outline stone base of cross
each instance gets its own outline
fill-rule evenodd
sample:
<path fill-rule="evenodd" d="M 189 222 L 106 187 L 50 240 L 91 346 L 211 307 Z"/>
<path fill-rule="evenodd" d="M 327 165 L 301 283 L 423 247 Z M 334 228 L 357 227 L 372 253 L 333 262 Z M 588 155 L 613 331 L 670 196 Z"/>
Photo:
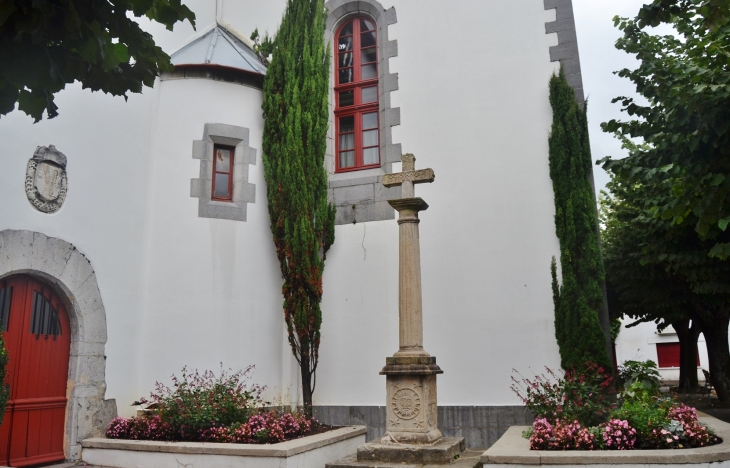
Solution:
<path fill-rule="evenodd" d="M 386 365 L 379 374 L 386 375 L 387 394 L 386 431 L 381 443 L 430 444 L 442 438 L 438 428 L 436 375 L 444 372 L 436 364 L 436 358 L 429 355 L 423 347 L 422 298 L 420 256 L 419 222 L 418 213 L 427 209 L 428 205 L 423 199 L 415 197 L 414 184 L 434 182 L 435 176 L 432 169 L 415 170 L 415 157 L 410 153 L 402 157 L 404 172 L 384 175 L 382 183 L 385 187 L 402 186 L 403 198 L 389 201 L 390 205 L 399 212 L 399 350 L 391 357 L 386 359 Z"/>

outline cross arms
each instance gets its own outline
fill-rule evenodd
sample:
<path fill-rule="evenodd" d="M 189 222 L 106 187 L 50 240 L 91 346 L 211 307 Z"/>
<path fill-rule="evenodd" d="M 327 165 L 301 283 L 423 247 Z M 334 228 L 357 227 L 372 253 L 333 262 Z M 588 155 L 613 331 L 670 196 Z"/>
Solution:
<path fill-rule="evenodd" d="M 382 183 L 385 187 L 390 187 L 399 186 L 406 182 L 412 182 L 413 184 L 426 183 L 432 183 L 435 179 L 435 175 L 433 169 L 427 168 L 429 169 L 424 169 L 390 174 L 386 174 L 383 176 Z"/>

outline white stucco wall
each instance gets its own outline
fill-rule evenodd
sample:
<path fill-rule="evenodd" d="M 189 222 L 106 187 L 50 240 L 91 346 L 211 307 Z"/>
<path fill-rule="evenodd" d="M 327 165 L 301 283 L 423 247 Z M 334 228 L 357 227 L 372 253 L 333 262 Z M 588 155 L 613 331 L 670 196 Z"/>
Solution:
<path fill-rule="evenodd" d="M 549 61 L 548 48 L 554 39 L 546 35 L 544 23 L 550 18 L 541 1 L 466 1 L 448 5 L 432 0 L 415 3 L 406 1 L 382 2 L 385 9 L 395 5 L 399 22 L 390 27 L 390 39 L 398 41 L 399 55 L 390 61 L 391 72 L 399 73 L 400 90 L 392 93 L 393 107 L 401 107 L 402 125 L 394 128 L 394 140 L 417 157 L 416 167 L 435 169 L 436 183 L 417 186 L 416 193 L 432 206 L 421 215 L 421 235 L 425 349 L 435 356 L 445 373 L 439 377 L 439 403 L 445 405 L 500 405 L 520 403 L 509 389 L 512 367 L 525 373 L 542 371 L 544 365 L 560 367 L 554 332 L 549 266 L 552 255 L 560 255 L 554 232 L 552 187 L 548 171 L 547 137 L 551 122 L 547 85 L 555 65 Z M 397 348 L 397 224 L 390 221 L 338 227 L 336 243 L 328 257 L 325 279 L 322 361 L 316 398 L 321 404 L 384 404 L 385 378 L 376 374 Z M 447 40 L 441 32 L 444 24 L 459 24 L 459 39 Z"/>
<path fill-rule="evenodd" d="M 261 157 L 262 120 L 261 113 L 262 91 L 250 87 L 211 80 L 184 79 L 164 81 L 159 85 L 152 142 L 150 147 L 151 171 L 145 236 L 145 298 L 141 355 L 150 357 L 141 363 L 141 389 L 152 388 L 156 380 L 165 379 L 185 366 L 202 369 L 218 369 L 221 363 L 236 370 L 256 364 L 255 381 L 270 386 L 272 398 L 282 392 L 281 377 L 283 322 L 280 273 L 270 232 Z M 247 222 L 202 218 L 198 217 L 198 198 L 190 198 L 190 179 L 199 177 L 200 161 L 192 158 L 193 140 L 202 140 L 205 123 L 219 123 L 248 128 L 250 132 L 249 146 L 258 150 L 255 165 L 249 166 L 249 182 L 256 185 L 256 203 L 249 204 Z"/>
<path fill-rule="evenodd" d="M 651 360 L 658 364 L 657 343 L 675 343 L 679 341 L 673 328 L 669 327 L 661 333 L 657 332 L 656 323 L 644 323 L 626 329 L 626 325 L 631 324 L 634 320 L 624 319 L 622 328 L 616 340 L 616 356 L 619 367 L 624 362 L 628 360 L 644 361 Z M 698 369 L 698 378 L 703 381 L 705 380 L 701 369 L 709 370 L 709 363 L 707 355 L 707 346 L 703 335 L 701 333 L 697 344 L 699 355 L 700 365 Z M 679 368 L 660 368 L 659 372 L 663 380 L 679 381 Z"/>
<path fill-rule="evenodd" d="M 142 95 L 131 95 L 127 103 L 122 99 L 82 90 L 76 83 L 58 94 L 56 100 L 60 113 L 58 118 L 33 124 L 33 119 L 17 111 L 0 118 L 0 229 L 18 229 L 35 231 L 70 242 L 89 259 L 95 271 L 107 315 L 108 335 L 107 348 L 107 398 L 115 398 L 122 402 L 130 402 L 139 396 L 136 386 L 139 372 L 140 292 L 141 250 L 147 164 L 148 129 L 150 122 L 151 90 Z M 44 214 L 35 210 L 27 200 L 24 187 L 26 166 L 37 146 L 45 146 L 53 144 L 68 157 L 68 195 L 62 209 L 54 214 Z"/>
<path fill-rule="evenodd" d="M 0 198 L 0 228 L 31 229 L 64 239 L 80 248 L 94 264 L 108 316 L 107 398 L 117 398 L 120 414 L 131 415 L 129 404 L 185 365 L 198 369 L 257 365 L 253 380 L 270 387 L 269 397 L 289 399 L 288 390 L 296 386 L 297 371 L 286 342 L 281 311 L 280 276 L 269 229 L 261 155 L 261 92 L 244 86 L 206 80 L 189 79 L 159 82 L 155 90 L 125 101 L 71 87 L 58 96 L 61 117 L 34 125 L 18 111 L 0 120 Z M 399 21 L 390 27 L 390 39 L 398 41 L 399 55 L 390 61 L 391 72 L 399 73 L 400 90 L 392 93 L 392 106 L 401 108 L 401 125 L 394 128 L 394 141 L 418 156 L 417 167 L 435 169 L 436 183 L 415 189 L 432 207 L 421 216 L 425 346 L 446 373 L 438 378 L 440 405 L 519 405 L 509 388 L 512 368 L 526 374 L 560 366 L 554 335 L 549 267 L 551 256 L 560 254 L 553 224 L 553 194 L 549 176 L 547 140 L 552 117 L 548 100 L 548 78 L 556 68 L 547 51 L 557 38 L 545 34 L 545 22 L 555 19 L 555 13 L 544 11 L 543 0 L 464 0 L 459 2 L 387 0 L 383 7 L 396 6 Z M 394 220 L 336 227 L 337 241 L 328 256 L 324 280 L 323 329 L 315 403 L 325 405 L 383 405 L 386 379 L 377 373 L 397 348 L 398 227 Z M 250 146 L 258 150 L 256 166 L 250 166 L 249 182 L 256 184 L 256 203 L 249 205 L 247 222 L 198 218 L 196 198 L 190 198 L 190 179 L 198 177 L 199 161 L 192 159 L 192 141 L 202 139 L 204 123 L 222 123 L 250 128 Z M 63 209 L 56 215 L 42 215 L 29 206 L 23 190 L 24 167 L 36 146 L 53 143 L 69 157 L 69 196 Z M 247 37 L 254 27 L 275 32 L 285 1 L 225 1 L 221 18 Z M 184 24 L 171 33 L 147 24 L 162 47 L 171 52 L 197 34 Z M 215 0 L 187 0 L 198 16 L 199 32 L 213 21 Z M 450 25 L 458 25 L 459 36 L 446 34 Z"/>

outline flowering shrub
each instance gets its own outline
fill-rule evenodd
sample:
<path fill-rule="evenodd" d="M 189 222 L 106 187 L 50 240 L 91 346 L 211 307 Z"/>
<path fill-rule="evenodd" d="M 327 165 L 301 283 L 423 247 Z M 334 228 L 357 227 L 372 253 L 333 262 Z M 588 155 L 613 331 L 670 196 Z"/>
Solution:
<path fill-rule="evenodd" d="M 225 443 L 277 443 L 285 440 L 294 439 L 308 434 L 312 429 L 313 423 L 320 425 L 315 421 L 307 418 L 304 414 L 275 411 L 270 411 L 254 414 L 244 423 L 236 423 L 229 426 L 214 426 L 195 432 L 189 429 L 183 434 L 173 431 L 169 424 L 162 422 L 159 415 L 128 418 L 115 418 L 111 423 L 106 433 L 107 438 L 114 439 L 145 440 L 182 440 Z"/>
<path fill-rule="evenodd" d="M 140 401 L 150 405 L 165 423 L 169 424 L 173 432 L 183 440 L 194 439 L 205 430 L 218 427 L 227 426 L 247 420 L 263 403 L 261 395 L 265 388 L 248 382 L 253 365 L 244 370 L 233 373 L 222 368 L 218 378 L 211 370 L 200 374 L 197 370 L 192 373 L 183 367 L 182 377 L 172 376 L 172 388 L 156 382 L 156 391 L 152 393 L 149 400 L 143 399 Z"/>
<path fill-rule="evenodd" d="M 626 381 L 632 383 L 618 395 L 618 404 L 611 404 L 607 398 L 610 393 L 610 377 L 598 366 L 589 364 L 583 372 L 566 372 L 562 378 L 547 368 L 547 375 L 537 376 L 533 379 L 513 380 L 512 388 L 536 417 L 532 429 L 522 434 L 529 439 L 532 450 L 593 450 L 598 449 L 619 450 L 699 447 L 715 444 L 722 441 L 708 429 L 698 422 L 696 409 L 660 396 L 648 370 L 654 363 L 643 366 L 633 363 L 638 370 Z"/>
<path fill-rule="evenodd" d="M 170 425 L 161 421 L 159 415 L 154 415 L 147 417 L 135 417 L 127 419 L 118 417 L 111 422 L 106 434 L 107 438 L 137 440 L 171 440 L 174 438 L 172 429 Z"/>
<path fill-rule="evenodd" d="M 531 450 L 566 450 L 570 449 L 593 450 L 596 445 L 596 435 L 588 428 L 583 427 L 576 421 L 571 422 L 557 421 L 553 427 L 545 418 L 537 418 L 533 425 L 532 432 L 529 437 Z"/>
<path fill-rule="evenodd" d="M 565 372 L 563 377 L 559 377 L 555 372 L 546 367 L 546 374 L 538 375 L 531 379 L 526 378 L 516 379 L 513 375 L 511 388 L 530 410 L 539 418 L 544 418 L 553 423 L 558 420 L 577 421 L 584 427 L 594 426 L 604 421 L 613 408 L 609 396 L 613 391 L 611 385 L 612 378 L 603 367 L 590 363 L 581 370 L 574 369 Z"/>
<path fill-rule="evenodd" d="M 151 413 L 142 417 L 124 418 L 115 418 L 110 424 L 106 434 L 108 438 L 136 440 L 193 441 L 229 443 L 275 443 L 300 437 L 321 429 L 321 424 L 301 414 L 282 411 L 264 411 L 260 409 L 264 404 L 261 397 L 264 387 L 248 383 L 248 375 L 254 367 L 250 367 L 245 370 L 234 373 L 222 369 L 218 378 L 210 371 L 201 374 L 197 371 L 191 373 L 184 367 L 181 378 L 172 377 L 172 389 L 158 382 L 149 400 L 141 399 L 142 403 L 146 403 Z"/>
<path fill-rule="evenodd" d="M 529 436 L 530 448 L 533 450 L 545 450 L 550 448 L 550 443 L 554 436 L 552 425 L 544 418 L 536 418 L 533 424 L 532 431 Z"/>
<path fill-rule="evenodd" d="M 616 419 L 612 419 L 606 423 L 604 423 L 602 437 L 606 448 L 610 450 L 629 450 L 634 448 L 636 444 L 636 430 L 629 425 L 628 421 Z"/>

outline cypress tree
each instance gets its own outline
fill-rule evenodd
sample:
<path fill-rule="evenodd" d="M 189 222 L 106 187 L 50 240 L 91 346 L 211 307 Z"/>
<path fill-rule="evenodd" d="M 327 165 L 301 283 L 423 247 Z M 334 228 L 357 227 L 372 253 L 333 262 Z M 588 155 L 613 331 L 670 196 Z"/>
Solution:
<path fill-rule="evenodd" d="M 312 414 L 312 395 L 315 389 L 322 316 L 320 304 L 322 296 L 322 278 L 326 253 L 334 241 L 334 207 L 327 200 L 328 182 L 324 162 L 328 124 L 328 102 L 330 55 L 324 40 L 326 12 L 322 0 L 288 0 L 280 28 L 275 39 L 271 62 L 264 83 L 264 100 L 262 106 L 264 113 L 263 160 L 272 233 L 283 278 L 283 308 L 290 346 L 301 370 L 303 401 L 306 413 Z"/>
<path fill-rule="evenodd" d="M 555 330 L 561 357 L 561 364 L 564 369 L 579 368 L 588 362 L 594 362 L 607 368 L 611 367 L 606 347 L 607 338 L 601 327 L 599 316 L 604 306 L 603 284 L 604 272 L 599 243 L 596 205 L 592 180 L 591 157 L 588 133 L 586 109 L 581 109 L 562 69 L 559 75 L 554 75 L 550 81 L 550 102 L 553 109 L 553 120 L 549 143 L 550 174 L 553 184 L 556 213 L 554 218 L 561 251 L 560 260 L 563 284 L 558 285 L 556 261 L 554 257 L 551 267 L 553 295 L 555 308 Z"/>

